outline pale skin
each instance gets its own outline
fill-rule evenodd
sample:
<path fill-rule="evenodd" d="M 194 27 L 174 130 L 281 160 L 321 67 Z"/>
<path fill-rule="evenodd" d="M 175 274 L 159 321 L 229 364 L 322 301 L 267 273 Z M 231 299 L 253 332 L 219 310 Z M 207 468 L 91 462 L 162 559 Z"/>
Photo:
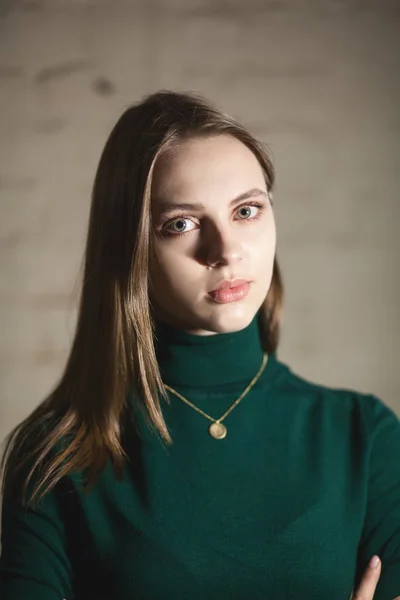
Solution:
<path fill-rule="evenodd" d="M 241 330 L 249 324 L 264 301 L 271 283 L 276 241 L 275 221 L 263 172 L 253 153 L 243 144 L 231 136 L 220 136 L 185 141 L 173 154 L 156 165 L 152 189 L 152 213 L 157 243 L 157 253 L 153 258 L 150 270 L 152 280 L 151 297 L 158 316 L 169 324 L 199 335 L 207 335 Z M 207 293 L 224 280 L 230 280 L 241 277 L 251 282 L 249 293 L 244 300 L 222 305 L 211 301 Z"/>
<path fill-rule="evenodd" d="M 359 586 L 352 596 L 350 600 L 373 600 L 377 585 L 380 577 L 382 564 L 378 556 L 373 558 L 377 559 L 374 564 L 376 566 L 371 566 L 371 564 L 367 567 L 365 571 L 362 579 Z M 400 600 L 400 596 L 396 596 L 393 600 Z"/>
<path fill-rule="evenodd" d="M 263 171 L 254 154 L 240 141 L 227 134 L 210 137 L 187 140 L 156 165 L 152 188 L 152 215 L 156 238 L 156 248 L 150 264 L 152 303 L 158 317 L 166 323 L 198 335 L 210 335 L 240 330 L 249 325 L 266 297 L 271 283 L 276 246 L 276 228 L 272 205 L 272 197 L 267 188 Z M 220 304 L 210 301 L 208 292 L 222 281 L 241 277 L 251 282 L 248 295 L 238 302 Z M 376 568 L 367 567 L 358 589 L 353 592 L 352 600 L 373 600 L 381 572 L 381 561 Z M 392 600 L 400 600 L 399 595 Z"/>

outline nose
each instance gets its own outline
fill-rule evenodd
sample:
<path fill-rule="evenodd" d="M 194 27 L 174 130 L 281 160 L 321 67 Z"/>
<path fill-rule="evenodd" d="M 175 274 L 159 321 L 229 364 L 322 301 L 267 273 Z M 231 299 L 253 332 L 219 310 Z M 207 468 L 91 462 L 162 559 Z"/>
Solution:
<path fill-rule="evenodd" d="M 204 260 L 205 264 L 210 268 L 220 267 L 233 265 L 243 259 L 243 250 L 237 231 L 236 233 L 230 228 L 222 229 L 213 225 L 205 237 L 203 246 Z"/>

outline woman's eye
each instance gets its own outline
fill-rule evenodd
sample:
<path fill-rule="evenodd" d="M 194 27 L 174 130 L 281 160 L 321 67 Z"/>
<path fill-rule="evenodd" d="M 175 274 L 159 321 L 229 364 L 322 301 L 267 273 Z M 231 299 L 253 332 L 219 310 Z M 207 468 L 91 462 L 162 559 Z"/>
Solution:
<path fill-rule="evenodd" d="M 238 209 L 237 213 L 239 217 L 239 219 L 250 219 L 255 217 L 260 209 L 258 206 L 248 205 L 250 206 L 243 206 Z"/>
<path fill-rule="evenodd" d="M 196 222 L 191 218 L 181 216 L 183 217 L 178 217 L 164 224 L 161 230 L 167 234 L 177 235 L 182 234 L 198 228 L 200 224 Z M 235 213 L 240 220 L 251 220 L 256 219 L 260 216 L 263 206 L 261 205 L 245 205 L 238 208 Z"/>
<path fill-rule="evenodd" d="M 195 225 L 195 223 L 189 219 L 184 218 L 181 218 L 169 223 L 165 229 L 169 232 L 178 234 L 183 233 L 184 233 L 193 229 Z M 194 226 L 190 228 L 190 224 Z"/>

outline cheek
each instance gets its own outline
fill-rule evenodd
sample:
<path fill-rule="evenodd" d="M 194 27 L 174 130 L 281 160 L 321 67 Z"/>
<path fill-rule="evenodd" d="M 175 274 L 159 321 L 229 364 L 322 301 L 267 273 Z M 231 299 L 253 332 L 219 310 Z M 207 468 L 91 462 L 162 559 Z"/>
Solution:
<path fill-rule="evenodd" d="M 191 259 L 185 253 L 177 251 L 171 248 L 166 247 L 159 249 L 158 261 L 154 267 L 154 275 L 156 282 L 161 282 L 165 285 L 168 284 L 170 288 L 177 289 L 185 288 L 193 283 L 198 279 L 196 267 Z"/>
<path fill-rule="evenodd" d="M 276 233 L 275 228 L 271 223 L 271 225 L 259 232 L 258 235 L 252 237 L 249 241 L 249 246 L 251 250 L 252 259 L 256 261 L 262 269 L 268 268 L 275 255 L 276 245 Z"/>

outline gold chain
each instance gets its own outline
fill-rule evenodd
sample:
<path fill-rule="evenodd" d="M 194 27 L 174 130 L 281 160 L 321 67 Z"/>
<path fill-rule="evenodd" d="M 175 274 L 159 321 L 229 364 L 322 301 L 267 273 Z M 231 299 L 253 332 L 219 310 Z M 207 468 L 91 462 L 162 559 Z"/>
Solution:
<path fill-rule="evenodd" d="M 200 414 L 212 422 L 212 424 L 209 428 L 210 435 L 216 439 L 223 439 L 227 433 L 226 426 L 221 423 L 249 392 L 258 380 L 265 368 L 268 358 L 268 354 L 264 353 L 261 367 L 255 376 L 242 393 L 219 419 L 215 419 L 194 405 L 178 392 L 166 384 L 163 385 L 168 391 L 176 396 Z"/>

